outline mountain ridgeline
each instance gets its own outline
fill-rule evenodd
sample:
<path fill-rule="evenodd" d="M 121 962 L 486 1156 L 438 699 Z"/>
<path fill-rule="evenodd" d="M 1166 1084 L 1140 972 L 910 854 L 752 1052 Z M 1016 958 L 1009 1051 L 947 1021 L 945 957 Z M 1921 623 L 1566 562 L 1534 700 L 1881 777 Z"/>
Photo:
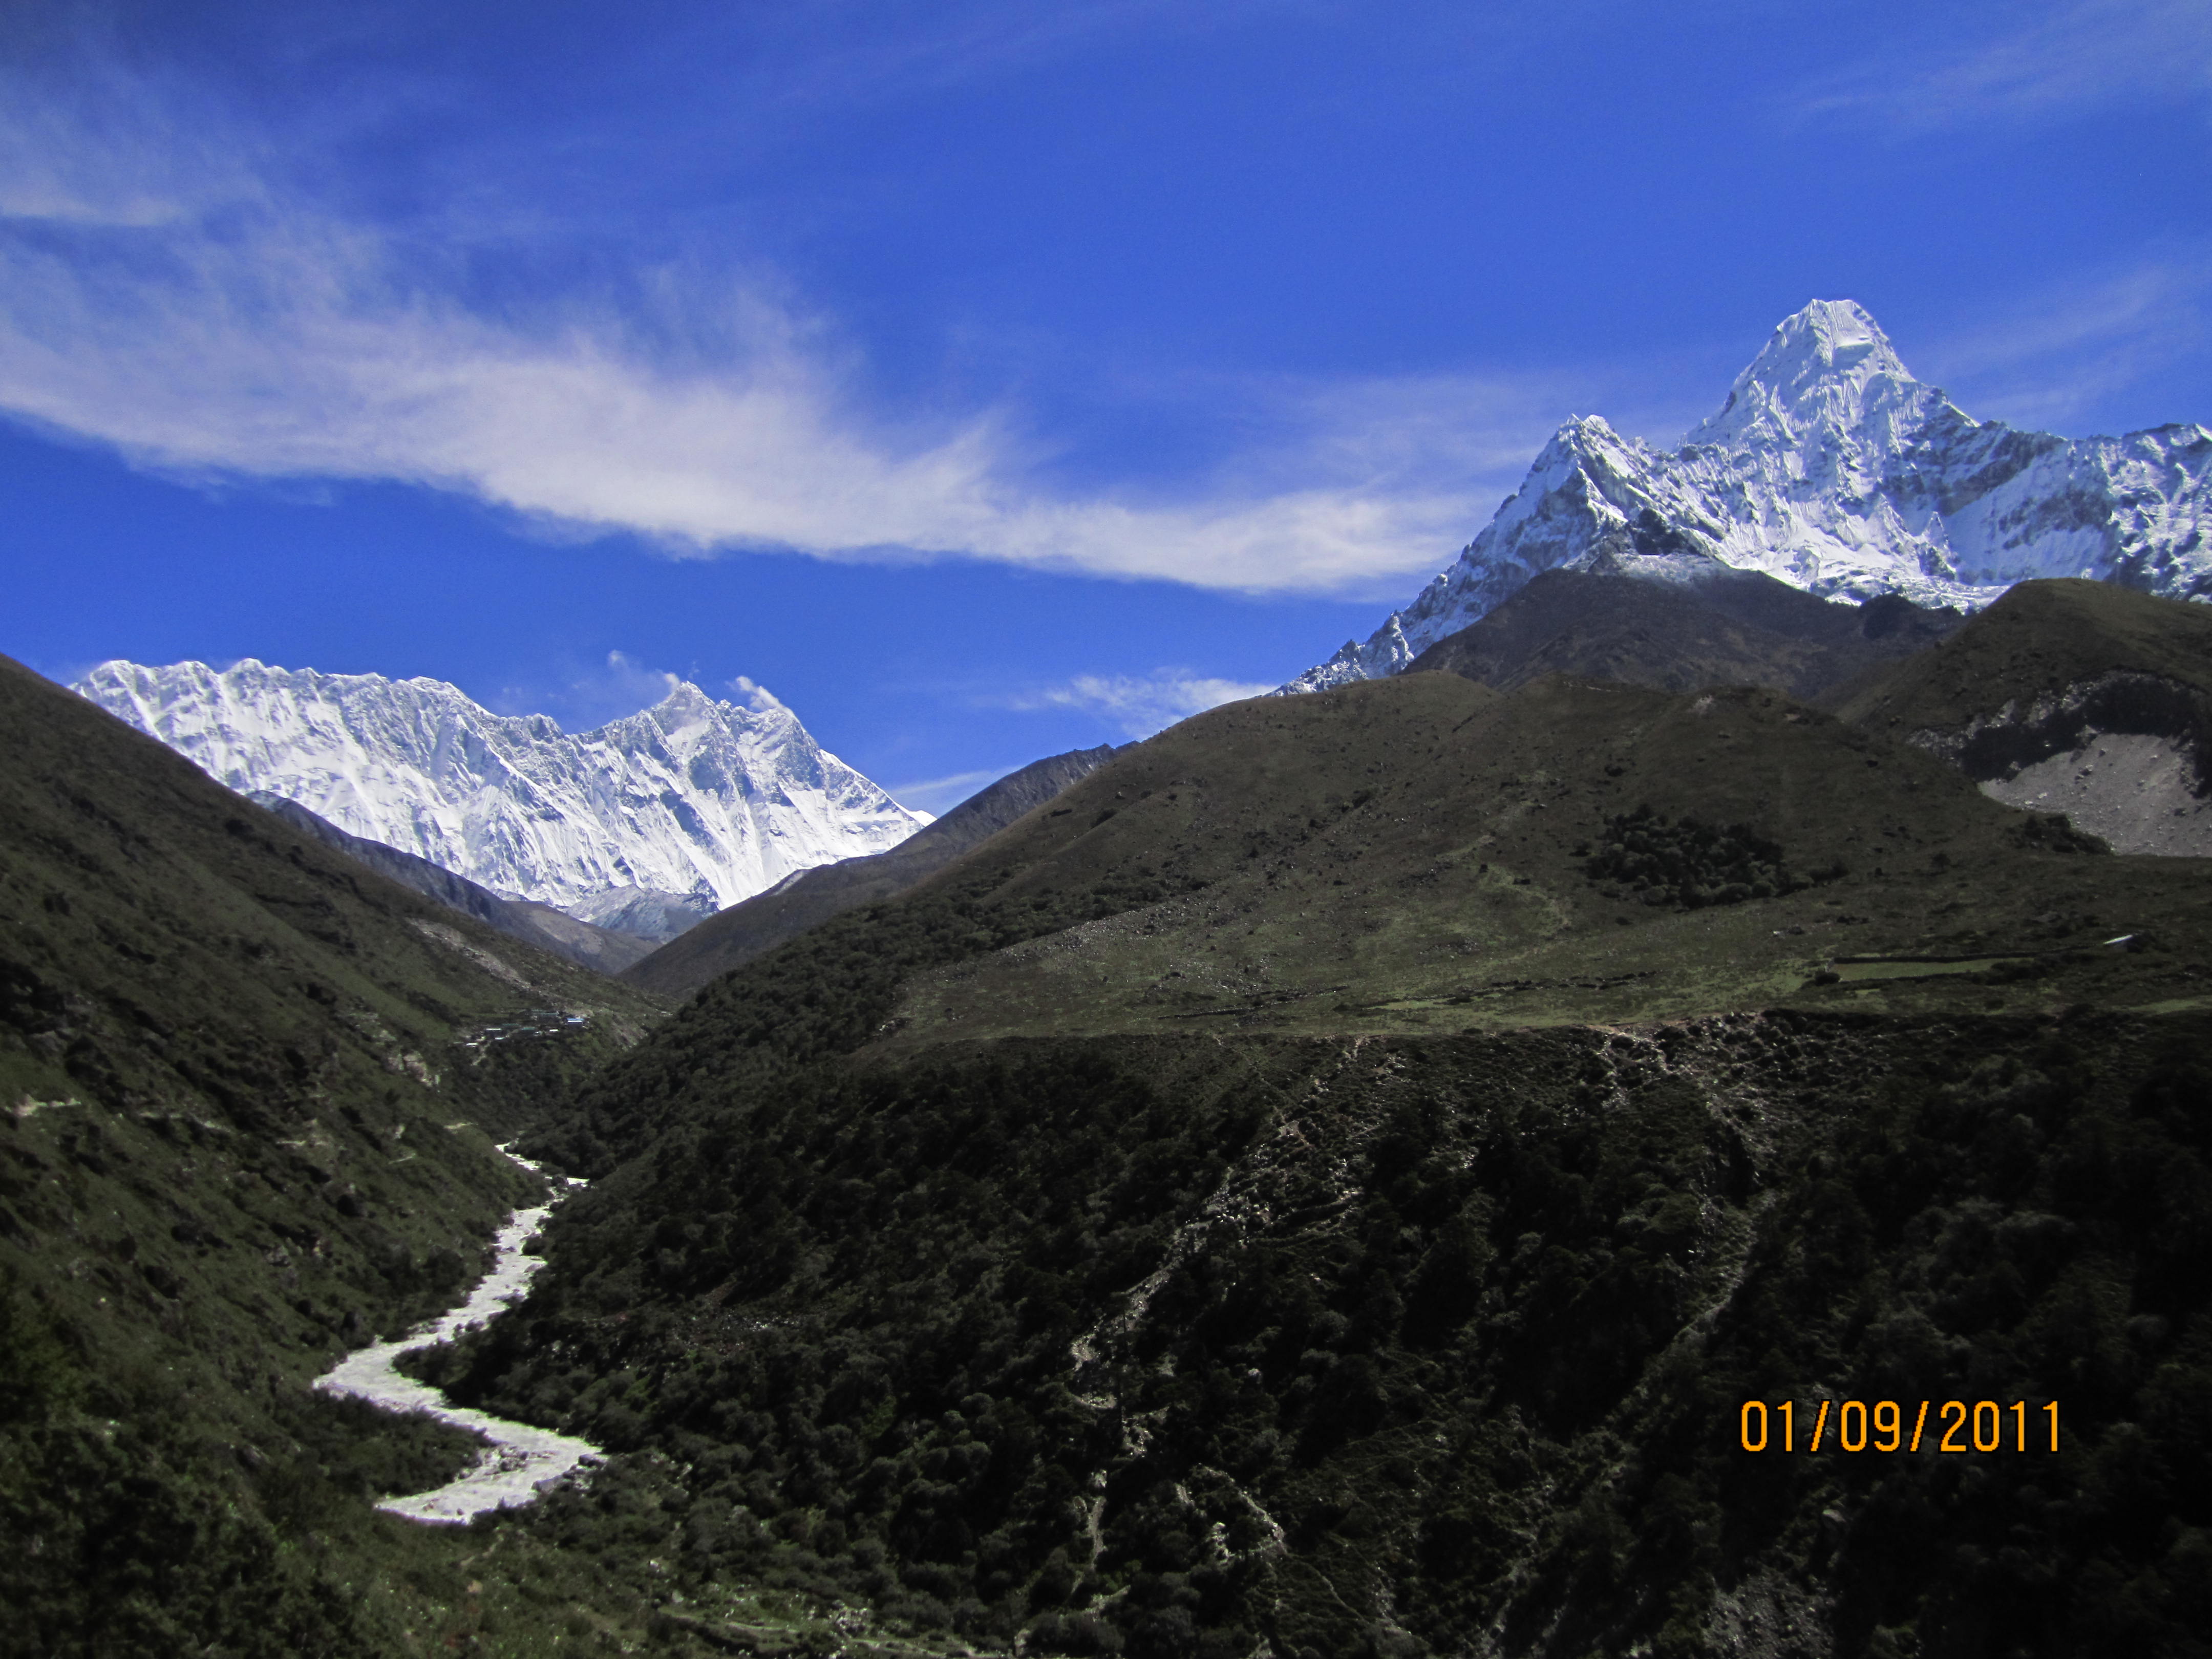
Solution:
<path fill-rule="evenodd" d="M 1727 684 L 1764 684 L 1811 702 L 1836 689 L 1876 677 L 1893 664 L 1931 647 L 1966 620 L 1956 609 L 1918 606 L 1893 593 L 1855 606 L 1823 601 L 1761 572 L 1739 569 L 1686 549 L 1680 535 L 1647 507 L 1636 525 L 1603 538 L 1593 556 L 1576 568 L 1545 570 L 1478 622 L 1438 641 L 1412 660 L 1403 672 L 1448 672 L 1509 690 L 1552 673 L 1682 690 Z"/>
<path fill-rule="evenodd" d="M 1977 609 L 2021 580 L 2088 577 L 2166 598 L 2212 593 L 2212 429 L 2180 422 L 2115 438 L 2067 439 L 1973 419 L 1911 374 L 1874 319 L 1854 302 L 1815 301 L 1782 323 L 1714 413 L 1669 451 L 1617 433 L 1597 416 L 1568 420 L 1534 461 L 1526 479 L 1455 562 L 1364 641 L 1352 641 L 1284 689 L 1304 691 L 1398 672 L 1423 651 L 1486 615 L 1546 570 L 1588 568 L 1625 530 L 1656 520 L 1680 557 L 1761 573 L 1820 598 L 1863 601 L 1894 594 L 1920 607 Z"/>
<path fill-rule="evenodd" d="M 598 1180 L 549 1229 L 549 1267 L 522 1310 L 431 1364 L 460 1397 L 589 1437 L 661 1474 L 654 1519 L 682 1640 L 754 1641 L 714 1610 L 738 1583 L 994 1650 L 1081 1654 L 2188 1654 L 2208 1626 L 2212 1494 L 2212 865 L 2117 854 L 2063 818 L 1995 800 L 1941 737 L 2117 671 L 2202 683 L 2195 609 L 2089 583 L 2023 588 L 1967 623 L 1898 616 L 1943 637 L 1832 714 L 1758 685 L 1680 690 L 1543 675 L 1504 690 L 1452 673 L 1418 672 L 1218 708 L 1126 750 L 897 897 L 845 910 L 723 975 L 593 1080 L 529 1147 Z M 2002 1408 L 2002 1435 L 1875 1450 L 1844 1402 L 1915 1412 Z M 511 1524 L 574 1548 L 636 1534 L 635 1525 L 570 1494 Z M 1994 661 L 2039 664 L 1994 711 L 1973 690 Z M 1749 1401 L 1776 1426 L 1763 1452 L 1745 1448 Z"/>
<path fill-rule="evenodd" d="M 350 834 L 423 860 L 507 897 L 550 906 L 594 924 L 662 940 L 682 925 L 769 888 L 798 869 L 890 848 L 926 822 L 816 743 L 794 714 L 764 689 L 739 681 L 740 702 L 717 701 L 690 684 L 674 684 L 658 705 L 583 734 L 568 734 L 546 715 L 499 717 L 444 682 L 286 670 L 247 659 L 221 672 L 193 661 L 155 669 L 118 660 L 96 666 L 75 689 L 112 714 L 169 744 L 228 787 L 275 793 Z"/>
<path fill-rule="evenodd" d="M 998 781 L 887 852 L 844 860 L 799 872 L 685 933 L 623 972 L 629 981 L 665 996 L 687 995 L 718 975 L 846 911 L 903 893 L 1110 759 L 1114 749 L 1103 746 L 1046 757 Z"/>
<path fill-rule="evenodd" d="M 653 945 L 635 934 L 598 927 L 547 906 L 505 898 L 428 860 L 344 831 L 287 798 L 265 791 L 253 791 L 247 798 L 289 824 L 392 880 L 503 933 L 605 973 L 616 973 L 652 952 Z"/>
<path fill-rule="evenodd" d="M 0 661 L 0 1655 L 1125 1655 L 1130 1659 L 1419 1659 L 1419 1655 L 1887 1659 L 2207 1654 L 2212 1594 L 2212 618 L 2203 520 L 2212 434 L 2193 426 L 2075 443 L 1973 421 L 1911 376 L 1863 311 L 1825 301 L 1786 321 L 1713 416 L 1671 453 L 1572 421 L 1457 565 L 1376 632 L 1274 696 L 1213 709 L 1139 744 L 1041 760 L 923 829 L 754 687 L 740 708 L 680 686 L 659 707 L 577 738 L 420 679 L 106 664 L 76 696 Z M 373 1498 L 441 1485 L 474 1455 L 465 1436 L 310 1393 L 337 1356 L 458 1300 L 499 1217 L 546 1191 L 501 1145 L 591 1182 L 553 1214 L 525 1302 L 410 1368 L 462 1401 L 605 1447 L 589 1478 L 450 1531 L 375 1513 Z"/>

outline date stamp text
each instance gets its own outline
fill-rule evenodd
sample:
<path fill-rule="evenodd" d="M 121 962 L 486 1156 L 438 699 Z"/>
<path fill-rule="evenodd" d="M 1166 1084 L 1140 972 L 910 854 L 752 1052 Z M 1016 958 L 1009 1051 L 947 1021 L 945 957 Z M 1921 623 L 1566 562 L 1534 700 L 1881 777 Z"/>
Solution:
<path fill-rule="evenodd" d="M 2059 1407 L 2056 1400 L 2035 1407 L 2024 1401 L 2004 1403 L 1988 1400 L 1905 1402 L 1821 1399 L 1815 1402 L 1746 1401 L 1741 1410 L 1740 1443 L 1744 1451 L 1920 1452 L 1924 1438 L 1936 1453 L 2052 1452 L 2058 1450 Z"/>

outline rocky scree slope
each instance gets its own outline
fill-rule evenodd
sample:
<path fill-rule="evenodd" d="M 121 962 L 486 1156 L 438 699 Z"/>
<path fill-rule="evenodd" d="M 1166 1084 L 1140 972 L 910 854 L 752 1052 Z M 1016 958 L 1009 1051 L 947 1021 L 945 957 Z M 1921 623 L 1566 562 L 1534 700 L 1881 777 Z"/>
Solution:
<path fill-rule="evenodd" d="M 2212 430 L 2183 422 L 2121 436 L 2069 440 L 1973 419 L 1911 374 L 1873 319 L 1854 302 L 1816 301 L 1781 324 L 1717 411 L 1668 452 L 1616 433 L 1599 417 L 1576 417 L 1562 426 L 1483 532 L 1406 608 L 1283 689 L 1301 691 L 1398 672 L 1430 646 L 1486 615 L 1537 574 L 1589 558 L 1605 538 L 1651 513 L 1696 552 L 1770 575 L 1822 598 L 1857 602 L 1894 592 L 1923 606 L 1977 608 L 2011 583 L 2039 577 L 2087 577 L 2172 598 L 2212 592 Z"/>
<path fill-rule="evenodd" d="M 659 706 L 574 736 L 547 716 L 497 717 L 443 682 L 276 669 L 249 659 L 220 673 L 198 662 L 155 668 L 117 661 L 99 665 L 74 688 L 101 708 L 174 748 L 219 781 L 242 793 L 264 789 L 296 802 L 350 834 L 418 856 L 501 895 L 548 904 L 601 926 L 623 927 L 627 908 L 648 900 L 648 933 L 667 937 L 669 902 L 698 917 L 765 890 L 799 869 L 891 848 L 926 822 L 817 744 L 789 709 L 757 687 L 738 706 L 682 684 Z"/>
<path fill-rule="evenodd" d="M 1838 696 L 1834 705 L 1845 720 L 1949 760 L 1994 799 L 2031 811 L 2060 813 L 2124 854 L 2212 855 L 2212 610 L 2077 580 L 2017 586 L 1935 651 Z"/>
<path fill-rule="evenodd" d="M 899 899 L 842 915 L 708 986 L 532 1145 L 605 1176 L 557 1221 L 530 1307 L 440 1366 L 469 1398 L 670 1460 L 667 1565 L 682 1595 L 734 1572 L 1042 1653 L 1952 1653 L 2178 1650 L 2201 1617 L 2212 1373 L 2202 1052 L 2212 999 L 2212 898 L 2197 861 L 2115 859 L 2058 821 L 2004 810 L 1938 759 L 1755 689 L 1684 696 L 1548 678 L 1505 696 L 1451 675 L 1418 675 L 1220 708 L 1133 748 Z M 2069 1440 L 2056 1459 L 1755 1457 L 1732 1448 L 1743 1399 L 2062 1398 Z"/>
<path fill-rule="evenodd" d="M 309 1396 L 308 1382 L 341 1352 L 439 1310 L 467 1282 L 497 1221 L 539 1188 L 493 1145 L 528 1127 L 659 1012 L 653 1000 L 400 888 L 216 784 L 179 756 L 15 663 L 0 659 L 0 1591 L 9 1650 L 46 1655 L 384 1654 L 406 1650 L 402 1628 L 458 1614 L 465 1600 L 449 1560 L 372 1524 L 368 1496 L 436 1485 L 465 1466 L 472 1449 L 445 1432 L 386 1423 Z M 377 1573 L 393 1556 L 420 1581 Z"/>

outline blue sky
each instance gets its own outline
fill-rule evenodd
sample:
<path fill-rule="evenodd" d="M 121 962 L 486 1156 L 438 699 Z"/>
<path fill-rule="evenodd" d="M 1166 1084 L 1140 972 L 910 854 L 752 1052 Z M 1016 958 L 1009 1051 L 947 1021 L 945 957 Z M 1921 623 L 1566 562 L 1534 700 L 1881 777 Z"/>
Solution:
<path fill-rule="evenodd" d="M 1860 300 L 1914 368 L 1976 414 L 2073 434 L 2212 417 L 2212 10 L 2197 0 L 2075 3 L 1328 3 L 1322 0 L 870 0 L 47 4 L 15 0 L 0 42 L 0 648 L 59 678 L 106 658 L 264 661 L 450 679 L 491 706 L 584 726 L 653 701 L 672 672 L 719 690 L 741 674 L 769 686 L 844 757 L 927 808 L 1037 754 L 1135 735 L 1219 698 L 1281 681 L 1372 626 L 1475 534 L 1553 427 L 1572 412 L 1668 441 L 1714 406 L 1775 322 L 1814 296 Z"/>

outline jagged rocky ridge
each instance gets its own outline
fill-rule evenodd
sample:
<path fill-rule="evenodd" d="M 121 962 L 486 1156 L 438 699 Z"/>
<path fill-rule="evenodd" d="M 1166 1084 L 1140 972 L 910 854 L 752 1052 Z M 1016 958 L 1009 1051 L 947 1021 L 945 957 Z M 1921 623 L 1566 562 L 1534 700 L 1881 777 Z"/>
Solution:
<path fill-rule="evenodd" d="M 760 687 L 740 707 L 679 684 L 659 706 L 573 736 L 546 715 L 500 717 L 444 682 L 279 669 L 248 659 L 222 672 L 197 661 L 154 668 L 118 660 L 100 665 L 74 688 L 92 702 L 184 754 L 216 780 L 241 793 L 264 790 L 296 802 L 349 833 L 422 858 L 505 896 L 544 902 L 599 925 L 629 932 L 647 909 L 649 936 L 669 937 L 672 908 L 702 915 L 766 889 L 799 870 L 893 847 L 927 822 L 817 744 L 790 710 Z"/>
<path fill-rule="evenodd" d="M 2171 598 L 2212 593 L 2212 429 L 2182 422 L 2120 436 L 2071 440 L 1973 419 L 1910 373 L 1872 317 L 1850 301 L 1816 301 L 1780 325 L 1718 410 L 1670 453 L 1617 433 L 1601 417 L 1574 416 L 1560 428 L 1484 532 L 1407 607 L 1283 688 L 1301 692 L 1400 672 L 1423 650 L 1482 617 L 1540 571 L 1577 565 L 1647 514 L 1656 515 L 1670 543 L 1647 550 L 1642 574 L 1662 575 L 1670 562 L 1707 556 L 1771 575 L 1820 597 L 1856 603 L 1893 592 L 1923 605 L 1979 608 L 2011 584 L 2031 578 L 2086 576 Z"/>
<path fill-rule="evenodd" d="M 1483 618 L 1423 651 L 1405 672 L 1450 672 L 1501 690 L 1510 690 L 1553 672 L 1680 690 L 1720 684 L 1759 684 L 1808 700 L 1929 647 L 1967 620 L 1958 610 L 1917 607 L 1899 595 L 1886 595 L 1857 607 L 1830 604 L 1757 571 L 1741 570 L 1703 556 L 1664 560 L 1661 579 L 1652 580 L 1642 568 L 1659 562 L 1637 550 L 1666 529 L 1647 508 L 1631 531 L 1610 535 L 1577 568 L 1543 571 Z"/>

